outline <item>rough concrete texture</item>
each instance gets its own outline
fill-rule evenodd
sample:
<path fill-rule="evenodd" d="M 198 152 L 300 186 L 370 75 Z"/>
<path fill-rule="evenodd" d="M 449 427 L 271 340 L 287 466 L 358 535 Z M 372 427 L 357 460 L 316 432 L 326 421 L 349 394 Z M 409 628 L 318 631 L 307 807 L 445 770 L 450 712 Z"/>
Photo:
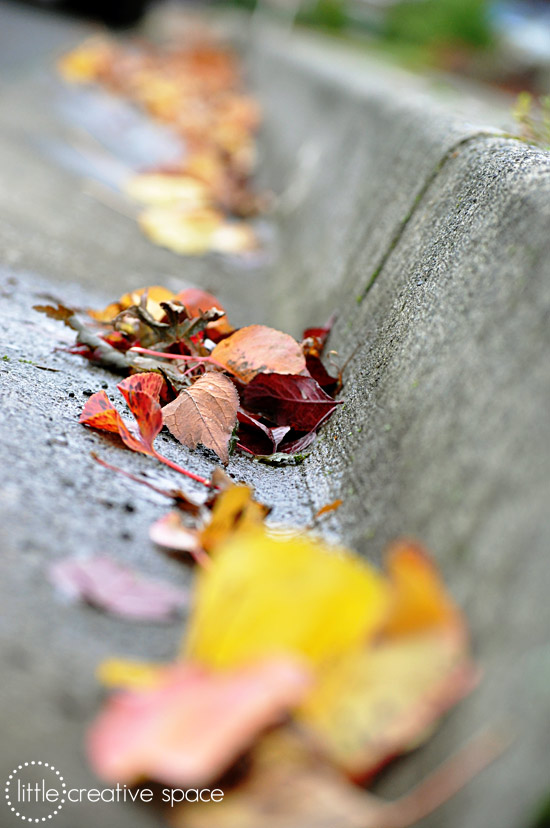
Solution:
<path fill-rule="evenodd" d="M 284 45 L 270 38 L 247 44 L 251 77 L 265 108 L 260 178 L 279 194 L 280 256 L 247 269 L 220 257 L 186 260 L 148 244 L 125 213 L 130 206 L 97 185 L 109 178 L 116 137 L 99 127 L 99 150 L 81 130 L 84 111 L 99 100 L 68 95 L 49 70 L 54 52 L 80 38 L 85 28 L 31 14 L 35 42 L 13 47 L 22 30 L 20 12 L 1 4 L 0 15 L 9 14 L 9 49 L 0 50 L 2 109 L 11 115 L 0 127 L 0 239 L 3 263 L 1 309 L 3 419 L 0 455 L 3 470 L 0 525 L 3 531 L 1 648 L 5 667 L 1 690 L 2 779 L 20 759 L 42 756 L 70 772 L 72 785 L 93 785 L 81 748 L 83 725 L 96 711 L 101 695 L 92 675 L 97 662 L 111 654 L 160 659 L 175 652 L 181 625 L 129 625 L 89 609 L 59 604 L 44 576 L 46 562 L 70 553 L 106 550 L 143 572 L 186 584 L 189 571 L 152 549 L 146 527 L 167 508 L 156 495 L 93 464 L 89 449 L 132 471 L 151 471 L 151 461 L 75 424 L 87 390 L 105 383 L 114 399 L 115 378 L 53 348 L 67 339 L 62 328 L 29 310 L 44 290 L 76 304 L 98 305 L 129 287 L 154 282 L 174 287 L 193 282 L 215 289 L 237 323 L 266 320 L 293 332 L 337 309 L 340 315 L 330 345 L 345 359 L 359 346 L 345 373 L 345 400 L 304 466 L 284 470 L 259 467 L 243 458 L 232 460 L 229 472 L 254 484 L 260 498 L 275 506 L 275 519 L 304 524 L 316 508 L 341 495 L 345 503 L 328 524 L 328 531 L 377 561 L 387 540 L 399 533 L 413 534 L 431 546 L 456 597 L 466 609 L 485 676 L 479 689 L 453 712 L 428 746 L 393 769 L 379 787 L 391 795 L 409 787 L 482 725 L 505 719 L 519 737 L 504 757 L 424 825 L 431 828 L 527 828 L 539 801 L 548 793 L 550 763 L 549 525 L 550 370 L 548 361 L 550 156 L 448 114 L 454 103 L 436 102 L 423 83 L 353 55 L 352 63 L 297 36 Z M 154 826 L 160 819 L 146 811 L 95 805 L 57 816 L 59 828 Z M 214 463 L 205 454 L 185 451 L 163 434 L 163 450 L 192 469 L 207 472 Z M 136 163 L 137 144 L 116 152 L 124 170 Z M 52 374 L 22 360 L 59 369 Z"/>

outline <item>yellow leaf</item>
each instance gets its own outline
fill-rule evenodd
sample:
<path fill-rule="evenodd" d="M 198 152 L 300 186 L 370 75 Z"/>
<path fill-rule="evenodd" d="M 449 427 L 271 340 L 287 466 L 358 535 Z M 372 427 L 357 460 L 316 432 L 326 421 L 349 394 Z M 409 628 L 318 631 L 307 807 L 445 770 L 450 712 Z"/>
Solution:
<path fill-rule="evenodd" d="M 213 667 L 231 667 L 250 663 L 261 657 L 284 654 L 305 656 L 311 663 L 319 665 L 337 654 L 366 640 L 378 630 L 387 614 L 390 594 L 384 579 L 369 565 L 342 549 L 326 547 L 321 541 L 298 535 L 293 538 L 275 539 L 263 528 L 235 533 L 218 551 L 208 572 L 200 572 L 185 650 L 190 658 Z"/>
<path fill-rule="evenodd" d="M 75 83 L 84 83 L 96 81 L 107 67 L 112 54 L 112 50 L 108 43 L 99 39 L 90 39 L 60 58 L 58 66 L 59 71 L 65 80 Z"/>
<path fill-rule="evenodd" d="M 299 719 L 314 731 L 316 739 L 331 760 L 344 769 L 354 778 L 360 779 L 370 775 L 389 759 L 416 746 L 429 735 L 433 726 L 444 712 L 472 689 L 476 680 L 476 674 L 465 652 L 462 639 L 448 631 L 426 633 L 351 651 L 336 660 L 325 670 L 298 714 Z"/>
<path fill-rule="evenodd" d="M 101 311 L 88 311 L 90 316 L 101 322 L 110 322 L 120 313 L 128 308 L 139 304 L 142 296 L 147 290 L 147 302 L 146 307 L 148 312 L 158 321 L 164 316 L 164 311 L 160 306 L 160 302 L 167 302 L 174 299 L 174 293 L 171 291 L 161 286 L 149 286 L 132 291 L 121 296 L 119 300 L 110 304 Z"/>
<path fill-rule="evenodd" d="M 236 530 L 240 531 L 255 526 L 261 526 L 265 517 L 267 510 L 265 506 L 255 501 L 252 496 L 252 491 L 247 485 L 234 485 L 219 494 L 214 505 L 210 521 L 200 534 L 199 542 L 204 549 L 210 552 L 215 551 L 219 545 L 226 541 L 229 535 Z"/>
<path fill-rule="evenodd" d="M 434 565 L 420 545 L 400 540 L 387 551 L 386 562 L 393 590 L 392 610 L 382 628 L 380 638 L 369 646 L 342 654 L 323 673 L 299 714 L 302 720 L 312 728 L 329 756 L 353 777 L 362 778 L 372 773 L 390 758 L 409 749 L 425 739 L 440 715 L 474 687 L 477 676 L 469 657 L 466 631 L 461 615 L 448 594 Z"/>
<path fill-rule="evenodd" d="M 197 179 L 187 175 L 172 175 L 156 173 L 146 173 L 133 176 L 126 182 L 125 191 L 131 198 L 144 203 L 154 205 L 170 205 L 181 204 L 188 208 L 197 208 L 207 206 L 210 200 L 208 187 Z"/>
<path fill-rule="evenodd" d="M 156 244 L 166 247 L 176 253 L 183 255 L 197 255 L 206 253 L 211 247 L 213 234 L 223 222 L 223 214 L 215 210 L 206 208 L 187 211 L 176 206 L 150 207 L 140 215 L 139 220 L 142 230 Z"/>
<path fill-rule="evenodd" d="M 162 681 L 167 665 L 156 664 L 148 662 L 143 662 L 124 659 L 111 658 L 102 662 L 96 670 L 96 677 L 103 685 L 111 688 L 142 689 L 155 687 Z"/>

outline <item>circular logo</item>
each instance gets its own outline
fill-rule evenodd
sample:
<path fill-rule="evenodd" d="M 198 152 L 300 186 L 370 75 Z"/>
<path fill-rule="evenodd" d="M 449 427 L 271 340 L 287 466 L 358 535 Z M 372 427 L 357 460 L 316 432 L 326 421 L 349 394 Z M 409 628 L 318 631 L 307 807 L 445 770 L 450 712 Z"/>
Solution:
<path fill-rule="evenodd" d="M 5 787 L 5 795 L 8 806 L 15 816 L 23 821 L 31 823 L 45 823 L 52 819 L 62 808 L 66 800 L 66 785 L 60 773 L 51 763 L 39 761 L 23 762 L 16 767 L 8 777 Z"/>

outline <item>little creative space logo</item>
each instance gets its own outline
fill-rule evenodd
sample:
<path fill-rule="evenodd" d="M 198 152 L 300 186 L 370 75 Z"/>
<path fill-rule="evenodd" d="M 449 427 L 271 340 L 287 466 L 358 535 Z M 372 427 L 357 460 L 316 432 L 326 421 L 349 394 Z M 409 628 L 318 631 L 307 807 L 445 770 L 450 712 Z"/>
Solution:
<path fill-rule="evenodd" d="M 69 788 L 63 776 L 51 763 L 40 761 L 28 761 L 17 766 L 9 775 L 5 785 L 5 797 L 7 805 L 14 816 L 24 822 L 37 824 L 50 822 L 66 804 L 87 802 L 94 803 L 106 803 L 135 802 L 151 803 L 156 795 L 160 797 L 162 803 L 172 808 L 182 802 L 222 802 L 224 797 L 224 791 L 218 788 L 188 789 L 166 788 L 156 794 L 151 789 L 142 787 L 133 789 L 119 784 L 111 788 Z"/>
<path fill-rule="evenodd" d="M 7 804 L 13 814 L 23 821 L 31 823 L 44 823 L 52 819 L 65 805 L 67 797 L 67 787 L 63 777 L 57 769 L 48 762 L 32 761 L 18 765 L 11 773 L 6 781 L 5 794 Z"/>

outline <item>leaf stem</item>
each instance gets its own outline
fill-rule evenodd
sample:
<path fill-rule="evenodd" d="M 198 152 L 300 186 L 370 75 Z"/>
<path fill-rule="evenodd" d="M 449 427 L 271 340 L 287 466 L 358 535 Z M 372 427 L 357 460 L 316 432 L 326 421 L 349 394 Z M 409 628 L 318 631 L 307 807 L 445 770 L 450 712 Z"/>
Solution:
<path fill-rule="evenodd" d="M 178 465 L 172 461 L 160 454 L 153 448 L 154 455 L 157 459 L 176 471 L 200 483 L 209 488 L 211 487 L 211 482 L 202 477 L 191 472 Z"/>
<path fill-rule="evenodd" d="M 197 364 L 206 363 L 212 364 L 228 372 L 233 373 L 230 368 L 209 356 L 200 356 L 186 355 L 172 354 L 144 348 L 138 346 L 134 346 L 128 351 L 164 358 L 191 362 L 196 362 Z"/>

